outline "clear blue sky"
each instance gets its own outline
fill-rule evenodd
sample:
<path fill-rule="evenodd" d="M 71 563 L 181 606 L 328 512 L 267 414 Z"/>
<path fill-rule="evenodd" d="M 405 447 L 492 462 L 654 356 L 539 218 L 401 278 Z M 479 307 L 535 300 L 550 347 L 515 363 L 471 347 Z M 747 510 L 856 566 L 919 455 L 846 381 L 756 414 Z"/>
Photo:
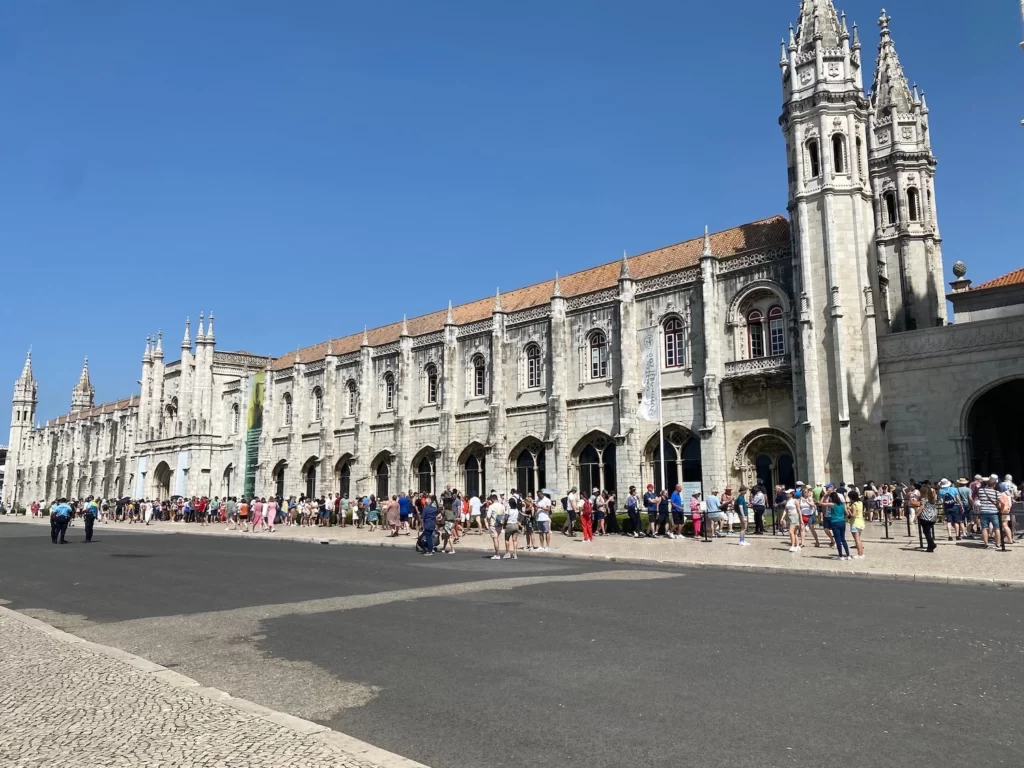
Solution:
<path fill-rule="evenodd" d="M 89 355 L 98 402 L 134 393 L 146 334 L 163 328 L 170 359 L 176 358 L 185 316 L 216 310 L 218 347 L 274 354 L 372 326 L 531 282 L 696 236 L 706 223 L 715 230 L 786 211 L 785 165 L 780 130 L 779 41 L 796 15 L 797 0 L 735 0 L 727 4 L 671 0 L 339 1 L 228 0 L 7 0 L 0 30 L 0 245 L 3 260 L 0 351 L 0 398 L 6 404 L 29 345 L 33 346 L 42 420 L 66 412 L 83 356 Z M 927 90 L 938 169 L 937 200 L 947 269 L 959 257 L 976 282 L 1020 266 L 1024 56 L 1016 0 L 887 0 L 893 32 L 908 77 Z M 839 8 L 859 23 L 869 70 L 873 69 L 880 1 L 840 0 Z M 0 408 L 4 441 L 9 408 Z"/>

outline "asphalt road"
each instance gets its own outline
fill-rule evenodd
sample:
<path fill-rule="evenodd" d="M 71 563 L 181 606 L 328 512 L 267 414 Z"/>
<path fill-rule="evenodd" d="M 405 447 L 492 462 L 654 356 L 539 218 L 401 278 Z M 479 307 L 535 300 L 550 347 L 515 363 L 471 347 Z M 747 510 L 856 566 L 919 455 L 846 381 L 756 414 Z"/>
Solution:
<path fill-rule="evenodd" d="M 436 768 L 494 766 L 819 766 L 825 763 L 864 766 L 1015 766 L 1024 764 L 1021 732 L 1024 591 L 819 576 L 773 575 L 539 558 L 497 563 L 468 553 L 423 559 L 410 551 L 99 531 L 96 543 L 53 546 L 38 528 L 0 526 L 0 595 L 9 605 L 86 638 L 124 648 L 221 689 L 311 719 Z"/>

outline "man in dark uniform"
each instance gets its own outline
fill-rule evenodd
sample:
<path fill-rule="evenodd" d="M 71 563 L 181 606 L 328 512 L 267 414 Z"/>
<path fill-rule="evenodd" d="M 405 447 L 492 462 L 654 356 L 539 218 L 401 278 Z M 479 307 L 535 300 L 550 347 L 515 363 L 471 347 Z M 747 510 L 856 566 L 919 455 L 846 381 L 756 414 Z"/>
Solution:
<path fill-rule="evenodd" d="M 98 514 L 96 503 L 93 499 L 87 503 L 84 515 L 85 537 L 85 543 L 90 543 L 92 540 L 94 524 Z"/>
<path fill-rule="evenodd" d="M 52 516 L 55 518 L 55 522 L 51 522 L 51 534 L 53 543 L 58 543 L 58 533 L 59 535 L 59 543 L 63 544 L 67 543 L 65 539 L 67 530 L 70 520 L 72 514 L 72 510 L 66 499 L 61 499 L 57 505 Z"/>

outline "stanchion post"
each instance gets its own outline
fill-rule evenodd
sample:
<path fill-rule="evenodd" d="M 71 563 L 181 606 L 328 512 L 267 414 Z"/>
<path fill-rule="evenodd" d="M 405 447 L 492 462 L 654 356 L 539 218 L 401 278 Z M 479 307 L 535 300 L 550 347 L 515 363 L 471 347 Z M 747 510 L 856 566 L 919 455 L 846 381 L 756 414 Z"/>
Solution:
<path fill-rule="evenodd" d="M 907 526 L 907 536 L 908 538 L 912 536 L 911 530 L 910 515 L 910 510 L 913 508 L 908 505 L 906 511 L 905 515 Z"/>
<path fill-rule="evenodd" d="M 706 542 L 710 541 L 708 534 L 708 520 L 706 507 L 702 512 L 702 524 L 704 536 L 704 541 Z"/>
<path fill-rule="evenodd" d="M 891 538 L 889 534 L 889 512 L 888 508 L 883 507 L 883 515 L 885 530 L 885 539 L 888 540 Z"/>

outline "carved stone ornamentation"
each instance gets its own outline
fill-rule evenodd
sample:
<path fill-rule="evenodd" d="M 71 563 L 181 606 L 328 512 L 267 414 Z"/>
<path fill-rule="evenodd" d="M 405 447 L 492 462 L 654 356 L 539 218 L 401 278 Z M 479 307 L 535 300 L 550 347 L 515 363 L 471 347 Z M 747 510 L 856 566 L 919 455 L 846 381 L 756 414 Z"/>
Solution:
<path fill-rule="evenodd" d="M 690 268 L 649 278 L 639 281 L 637 288 L 637 295 L 650 294 L 684 285 L 695 283 L 699 276 L 699 268 Z"/>

